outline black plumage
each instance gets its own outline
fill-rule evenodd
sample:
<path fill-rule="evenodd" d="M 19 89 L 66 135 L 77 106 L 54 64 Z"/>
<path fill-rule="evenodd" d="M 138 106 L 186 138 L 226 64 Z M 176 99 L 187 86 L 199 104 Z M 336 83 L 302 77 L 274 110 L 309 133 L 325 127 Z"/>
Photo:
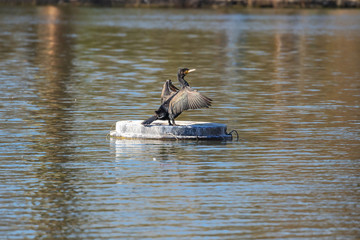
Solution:
<path fill-rule="evenodd" d="M 144 125 L 148 125 L 157 119 L 162 120 L 168 120 L 169 125 L 175 125 L 175 118 L 177 117 L 184 111 L 191 109 L 207 108 L 211 105 L 212 99 L 208 98 L 197 91 L 191 88 L 187 81 L 184 78 L 187 74 L 196 70 L 194 69 L 183 68 L 178 71 L 178 80 L 180 83 L 180 89 L 178 89 L 172 84 L 171 80 L 167 80 L 163 86 L 161 97 L 161 105 L 158 110 L 155 111 L 155 115 L 146 120 L 141 123 Z"/>

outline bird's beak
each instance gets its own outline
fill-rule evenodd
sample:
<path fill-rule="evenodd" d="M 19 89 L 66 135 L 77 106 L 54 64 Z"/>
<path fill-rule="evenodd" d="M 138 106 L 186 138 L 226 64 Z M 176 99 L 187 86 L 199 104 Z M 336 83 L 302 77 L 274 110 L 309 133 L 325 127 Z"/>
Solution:
<path fill-rule="evenodd" d="M 197 70 L 195 69 L 191 69 L 186 72 L 188 73 L 193 72 Z"/>

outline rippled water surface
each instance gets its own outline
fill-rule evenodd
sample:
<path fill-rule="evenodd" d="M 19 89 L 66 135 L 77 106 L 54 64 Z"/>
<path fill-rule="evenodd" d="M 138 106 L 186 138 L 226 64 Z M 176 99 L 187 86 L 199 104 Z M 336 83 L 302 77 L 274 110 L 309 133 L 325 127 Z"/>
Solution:
<path fill-rule="evenodd" d="M 360 15 L 358 10 L 318 10 L 250 11 L 227 13 L 205 10 L 165 10 L 90 8 L 59 8 L 50 6 L 34 8 L 0 8 L 0 157 L 0 235 L 8 239 L 279 239 L 360 239 L 360 211 Z M 189 111 L 180 116 L 178 120 L 194 120 L 226 123 L 229 130 L 236 129 L 241 137 L 238 142 L 200 142 L 120 140 L 110 140 L 105 137 L 116 121 L 148 118 L 158 106 L 162 83 L 169 78 L 176 80 L 176 71 L 180 66 L 196 68 L 187 78 L 191 85 L 215 101 L 210 109 Z"/>

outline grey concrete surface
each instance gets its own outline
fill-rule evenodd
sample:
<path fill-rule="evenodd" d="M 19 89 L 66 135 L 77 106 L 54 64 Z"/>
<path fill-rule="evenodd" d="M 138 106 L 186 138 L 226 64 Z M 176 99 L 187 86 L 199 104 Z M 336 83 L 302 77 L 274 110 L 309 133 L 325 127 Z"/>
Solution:
<path fill-rule="evenodd" d="M 145 126 L 141 124 L 142 120 L 129 120 L 125 121 L 118 121 L 116 124 L 116 130 L 110 132 L 110 137 L 125 138 L 157 139 L 199 139 L 203 140 L 210 139 L 220 139 L 229 140 L 233 138 L 226 133 L 228 127 L 224 124 L 205 122 L 181 121 L 176 121 L 177 126 L 169 126 L 167 121 L 161 121 L 157 120 L 150 125 Z"/>

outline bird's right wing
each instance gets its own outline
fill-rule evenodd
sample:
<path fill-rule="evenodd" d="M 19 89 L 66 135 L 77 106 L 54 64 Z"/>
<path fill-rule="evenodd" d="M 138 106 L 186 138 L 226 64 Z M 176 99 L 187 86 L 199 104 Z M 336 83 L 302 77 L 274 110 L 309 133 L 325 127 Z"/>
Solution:
<path fill-rule="evenodd" d="M 168 81 L 167 79 L 165 83 L 164 83 L 161 95 L 161 104 L 162 104 L 168 99 L 176 93 L 177 93 L 179 89 L 173 85 L 171 80 L 169 79 Z"/>

